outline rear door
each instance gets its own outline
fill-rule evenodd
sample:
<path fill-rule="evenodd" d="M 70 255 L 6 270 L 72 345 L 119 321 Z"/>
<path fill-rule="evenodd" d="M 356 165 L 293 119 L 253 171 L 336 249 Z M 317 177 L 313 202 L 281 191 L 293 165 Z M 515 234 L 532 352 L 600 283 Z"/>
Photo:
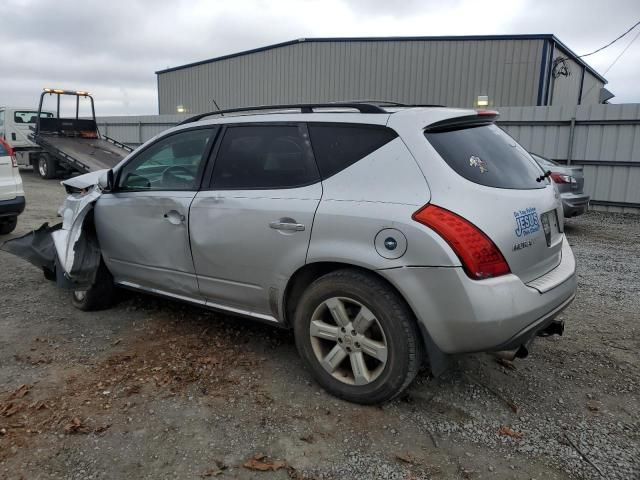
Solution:
<path fill-rule="evenodd" d="M 190 221 L 191 245 L 200 291 L 210 305 L 236 309 L 272 320 L 280 315 L 278 304 L 287 281 L 294 272 L 305 263 L 314 216 L 322 193 L 320 179 L 310 146 L 307 130 L 303 124 L 290 123 L 262 124 L 254 125 L 235 125 L 226 127 L 215 155 L 209 188 L 198 193 L 192 205 Z"/>
<path fill-rule="evenodd" d="M 561 258 L 562 236 L 562 211 L 558 193 L 548 179 L 540 177 L 544 172 L 524 148 L 493 123 L 457 125 L 425 131 L 425 137 L 450 168 L 448 179 L 430 183 L 434 188 L 433 202 L 463 216 L 477 226 L 494 241 L 506 259 L 512 272 L 520 277 L 525 283 L 543 275 L 558 265 Z M 449 189 L 441 188 L 452 180 L 455 185 L 449 185 Z"/>
<path fill-rule="evenodd" d="M 182 130 L 162 138 L 132 157 L 119 171 L 115 192 L 101 195 L 95 206 L 95 223 L 104 260 L 117 282 L 190 299 L 198 298 L 198 289 L 189 242 L 189 208 L 201 182 L 205 162 L 218 129 L 212 127 Z"/>

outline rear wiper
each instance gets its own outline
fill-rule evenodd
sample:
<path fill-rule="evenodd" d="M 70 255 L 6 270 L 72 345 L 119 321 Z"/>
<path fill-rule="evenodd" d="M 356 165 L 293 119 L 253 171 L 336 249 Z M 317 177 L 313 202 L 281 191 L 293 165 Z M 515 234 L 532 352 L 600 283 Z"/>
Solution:
<path fill-rule="evenodd" d="M 536 178 L 537 183 L 538 182 L 541 182 L 546 178 L 550 177 L 552 172 L 549 170 L 548 170 L 545 172 L 540 176 Z"/>

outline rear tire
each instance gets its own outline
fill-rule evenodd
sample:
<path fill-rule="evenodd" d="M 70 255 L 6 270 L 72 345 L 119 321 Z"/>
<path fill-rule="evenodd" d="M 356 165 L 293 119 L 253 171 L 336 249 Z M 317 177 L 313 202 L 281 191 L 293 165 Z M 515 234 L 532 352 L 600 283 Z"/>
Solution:
<path fill-rule="evenodd" d="M 17 216 L 10 217 L 0 218 L 0 235 L 5 235 L 10 233 L 14 231 L 17 225 Z"/>
<path fill-rule="evenodd" d="M 84 311 L 94 311 L 106 309 L 112 306 L 115 298 L 115 287 L 112 276 L 102 261 L 96 274 L 95 282 L 88 289 L 76 290 L 72 291 L 72 302 L 74 307 Z"/>
<path fill-rule="evenodd" d="M 324 275 L 311 284 L 303 294 L 297 306 L 294 318 L 294 330 L 296 343 L 299 353 L 308 366 L 315 380 L 331 394 L 349 401 L 362 404 L 376 404 L 390 400 L 402 392 L 414 379 L 422 363 L 423 349 L 420 336 L 414 315 L 401 297 L 383 280 L 372 274 L 353 269 L 344 269 Z"/>
<path fill-rule="evenodd" d="M 57 170 L 57 161 L 46 154 L 43 154 L 38 157 L 37 165 L 36 169 L 41 178 L 46 179 L 52 179 L 56 178 Z"/>

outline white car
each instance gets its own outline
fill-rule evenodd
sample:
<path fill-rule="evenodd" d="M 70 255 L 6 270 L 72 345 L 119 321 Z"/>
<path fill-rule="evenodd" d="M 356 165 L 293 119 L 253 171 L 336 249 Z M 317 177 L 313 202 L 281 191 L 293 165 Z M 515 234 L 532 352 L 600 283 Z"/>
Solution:
<path fill-rule="evenodd" d="M 25 197 L 22 182 L 14 152 L 11 146 L 4 140 L 0 137 L 0 235 L 5 235 L 10 233 L 16 228 L 18 215 L 23 212 L 25 205 Z"/>

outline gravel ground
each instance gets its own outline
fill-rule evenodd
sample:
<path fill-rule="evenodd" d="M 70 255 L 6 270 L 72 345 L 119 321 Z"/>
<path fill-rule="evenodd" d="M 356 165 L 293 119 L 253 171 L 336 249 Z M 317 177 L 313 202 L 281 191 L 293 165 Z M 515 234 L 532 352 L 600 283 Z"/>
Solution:
<path fill-rule="evenodd" d="M 461 357 L 450 371 L 436 380 L 423 371 L 403 397 L 382 407 L 361 407 L 337 400 L 320 389 L 301 365 L 290 333 L 244 320 L 149 296 L 124 292 L 117 306 L 105 312 L 85 313 L 72 308 L 68 294 L 43 279 L 39 271 L 20 260 L 0 251 L 0 478 L 169 478 L 416 479 L 420 478 L 505 479 L 640 479 L 640 361 L 640 217 L 591 212 L 568 222 L 566 230 L 579 264 L 579 291 L 575 302 L 562 314 L 566 324 L 565 336 L 537 340 L 528 359 L 502 364 L 486 354 Z M 55 213 L 65 194 L 56 181 L 43 181 L 23 171 L 28 203 L 15 235 L 22 234 L 46 221 L 56 222 Z"/>

